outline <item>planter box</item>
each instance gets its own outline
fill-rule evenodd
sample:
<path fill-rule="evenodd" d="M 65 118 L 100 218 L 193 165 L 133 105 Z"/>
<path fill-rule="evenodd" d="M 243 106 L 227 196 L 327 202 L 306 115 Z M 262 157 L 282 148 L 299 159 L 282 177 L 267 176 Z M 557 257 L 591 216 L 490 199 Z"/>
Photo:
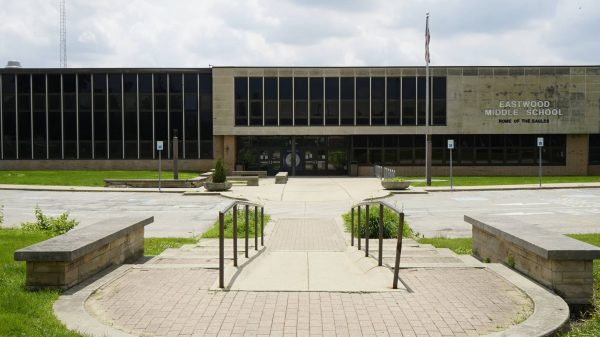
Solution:
<path fill-rule="evenodd" d="M 207 182 L 204 183 L 204 188 L 208 191 L 225 191 L 229 190 L 232 186 L 231 182 L 226 181 L 226 182 L 221 183 Z"/>
<path fill-rule="evenodd" d="M 384 188 L 390 190 L 401 190 L 406 189 L 410 186 L 410 182 L 408 181 L 390 181 L 382 180 L 381 183 Z"/>

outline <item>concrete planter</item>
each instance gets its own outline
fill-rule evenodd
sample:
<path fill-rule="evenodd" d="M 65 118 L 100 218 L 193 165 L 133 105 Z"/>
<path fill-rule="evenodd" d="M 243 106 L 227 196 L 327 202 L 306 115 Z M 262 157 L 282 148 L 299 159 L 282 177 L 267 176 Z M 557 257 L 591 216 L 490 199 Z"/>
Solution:
<path fill-rule="evenodd" d="M 225 191 L 229 190 L 232 186 L 233 185 L 229 182 L 228 181 L 221 183 L 209 182 L 205 182 L 204 184 L 204 188 L 208 191 Z"/>
<path fill-rule="evenodd" d="M 381 183 L 384 188 L 384 189 L 391 190 L 402 190 L 406 189 L 410 186 L 410 182 L 408 181 L 400 181 L 382 180 Z"/>

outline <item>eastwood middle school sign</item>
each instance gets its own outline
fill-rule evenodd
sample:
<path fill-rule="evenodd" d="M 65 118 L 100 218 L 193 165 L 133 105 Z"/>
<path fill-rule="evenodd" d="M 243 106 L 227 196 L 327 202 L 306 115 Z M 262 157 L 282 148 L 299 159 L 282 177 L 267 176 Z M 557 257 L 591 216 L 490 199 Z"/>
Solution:
<path fill-rule="evenodd" d="M 560 108 L 551 107 L 552 102 L 547 100 L 510 100 L 508 101 L 498 101 L 498 108 L 484 109 L 484 115 L 490 117 L 499 117 L 498 122 L 502 124 L 506 124 L 511 123 L 515 124 L 522 123 L 549 123 L 550 121 L 549 117 L 557 117 L 564 116 Z M 516 117 L 523 117 L 521 118 L 514 118 Z"/>

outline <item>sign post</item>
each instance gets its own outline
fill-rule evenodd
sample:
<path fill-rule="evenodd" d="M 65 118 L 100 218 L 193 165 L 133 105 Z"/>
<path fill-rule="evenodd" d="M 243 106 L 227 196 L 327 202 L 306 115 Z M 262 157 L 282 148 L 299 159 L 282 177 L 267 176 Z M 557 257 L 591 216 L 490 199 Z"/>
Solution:
<path fill-rule="evenodd" d="M 156 145 L 156 149 L 159 153 L 158 176 L 158 187 L 160 193 L 161 191 L 161 160 L 163 148 L 163 141 L 157 141 Z"/>
<path fill-rule="evenodd" d="M 542 137 L 538 137 L 537 140 L 537 144 L 539 151 L 539 186 L 541 189 L 542 183 L 542 149 L 544 145 L 544 138 Z"/>
<path fill-rule="evenodd" d="M 454 140 L 452 139 L 448 139 L 447 143 L 447 147 L 450 153 L 450 167 L 449 165 L 450 171 L 450 183 L 451 191 L 453 191 L 453 171 L 452 154 L 454 147 Z"/>

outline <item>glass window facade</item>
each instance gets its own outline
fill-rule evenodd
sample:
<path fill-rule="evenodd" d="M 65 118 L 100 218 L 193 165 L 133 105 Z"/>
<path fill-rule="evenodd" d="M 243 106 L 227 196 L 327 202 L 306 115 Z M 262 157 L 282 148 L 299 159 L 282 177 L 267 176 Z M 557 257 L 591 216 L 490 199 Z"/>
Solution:
<path fill-rule="evenodd" d="M 447 139 L 453 139 L 455 144 L 453 152 L 453 165 L 462 166 L 514 166 L 537 165 L 539 155 L 536 141 L 537 135 L 432 135 L 432 165 L 449 165 L 449 151 L 447 147 Z M 360 164 L 379 164 L 399 166 L 408 166 L 423 165 L 425 157 L 425 137 L 421 135 L 361 135 L 352 137 L 352 160 Z M 544 135 L 545 145 L 542 149 L 542 164 L 547 165 L 561 166 L 566 164 L 566 135 Z"/>
<path fill-rule="evenodd" d="M 425 90 L 426 84 L 425 77 L 324 77 L 234 77 L 235 126 L 351 126 L 402 126 L 410 126 L 425 125 Z M 430 125 L 446 125 L 446 77 L 431 77 L 430 114 Z"/>
<path fill-rule="evenodd" d="M 31 73 L 19 71 L 0 73 L 0 132 L 0 158 L 5 159 L 151 159 L 156 157 L 154 141 L 161 140 L 168 142 L 174 128 L 178 130 L 179 142 L 179 158 L 194 159 L 213 159 L 212 77 L 209 71 L 176 73 L 158 72 L 122 72 L 104 73 L 73 71 L 41 73 Z M 165 151 L 164 157 L 171 158 L 171 151 Z"/>

